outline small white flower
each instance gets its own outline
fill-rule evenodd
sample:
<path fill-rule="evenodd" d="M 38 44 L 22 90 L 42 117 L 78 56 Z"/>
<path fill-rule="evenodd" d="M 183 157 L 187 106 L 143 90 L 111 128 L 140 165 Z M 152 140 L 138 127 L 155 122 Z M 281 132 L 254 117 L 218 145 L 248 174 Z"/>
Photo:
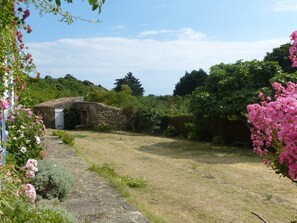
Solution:
<path fill-rule="evenodd" d="M 13 137 L 13 140 L 17 140 L 17 138 L 15 137 Z"/>
<path fill-rule="evenodd" d="M 39 136 L 35 136 L 36 143 L 39 144 L 41 143 L 41 140 Z"/>
<path fill-rule="evenodd" d="M 24 126 L 20 126 L 21 129 L 25 129 L 25 127 Z"/>
<path fill-rule="evenodd" d="M 27 152 L 26 151 L 26 148 L 25 147 L 21 147 L 20 151 L 23 153 Z"/>

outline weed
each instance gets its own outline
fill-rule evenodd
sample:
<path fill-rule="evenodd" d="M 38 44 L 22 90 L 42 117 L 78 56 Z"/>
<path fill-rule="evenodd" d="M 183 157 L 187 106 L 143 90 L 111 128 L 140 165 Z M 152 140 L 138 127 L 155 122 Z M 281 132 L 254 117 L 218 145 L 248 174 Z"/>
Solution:
<path fill-rule="evenodd" d="M 73 146 L 75 142 L 74 141 L 75 138 L 67 133 L 67 132 L 60 130 L 56 130 L 58 131 L 54 131 L 51 133 L 55 136 L 58 136 L 63 142 L 64 143 L 68 145 Z"/>
<path fill-rule="evenodd" d="M 92 165 L 89 169 L 92 171 L 97 173 L 101 176 L 105 177 L 113 186 L 118 187 L 127 186 L 130 188 L 143 188 L 147 185 L 147 181 L 142 177 L 137 177 L 125 176 L 121 176 L 116 172 L 115 167 L 113 164 L 108 164 L 106 163 L 100 166 Z"/>

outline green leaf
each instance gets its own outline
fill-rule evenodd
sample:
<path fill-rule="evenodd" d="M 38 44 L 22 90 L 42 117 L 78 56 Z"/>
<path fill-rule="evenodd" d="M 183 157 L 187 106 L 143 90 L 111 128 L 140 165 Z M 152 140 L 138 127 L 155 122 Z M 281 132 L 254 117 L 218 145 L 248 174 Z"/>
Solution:
<path fill-rule="evenodd" d="M 57 6 L 58 5 L 60 8 L 61 4 L 61 0 L 55 0 Z"/>

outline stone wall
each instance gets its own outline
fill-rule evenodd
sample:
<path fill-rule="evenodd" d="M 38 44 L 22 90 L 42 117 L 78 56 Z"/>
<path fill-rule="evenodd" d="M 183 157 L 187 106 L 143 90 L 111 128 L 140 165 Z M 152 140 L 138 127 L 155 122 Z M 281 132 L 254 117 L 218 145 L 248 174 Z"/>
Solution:
<path fill-rule="evenodd" d="M 62 98 L 61 98 L 45 102 L 39 104 L 35 106 L 34 106 L 33 110 L 34 114 L 35 114 L 39 115 L 43 117 L 43 121 L 46 128 L 55 128 L 55 108 L 64 108 L 74 103 L 75 102 L 83 101 L 83 98 L 81 97 L 64 97 Z"/>
<path fill-rule="evenodd" d="M 116 130 L 122 130 L 126 128 L 127 122 L 126 116 L 123 113 L 121 109 L 105 105 L 100 103 L 92 102 L 91 103 L 87 102 L 74 102 L 73 104 L 74 106 L 78 111 L 80 115 L 81 125 L 87 127 L 85 128 L 95 129 L 99 124 L 104 123 L 108 125 L 111 129 Z"/>

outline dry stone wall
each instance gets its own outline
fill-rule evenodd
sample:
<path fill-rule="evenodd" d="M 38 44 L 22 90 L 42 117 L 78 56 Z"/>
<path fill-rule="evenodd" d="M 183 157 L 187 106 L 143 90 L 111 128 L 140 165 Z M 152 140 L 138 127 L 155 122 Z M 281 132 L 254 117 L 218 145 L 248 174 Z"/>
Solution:
<path fill-rule="evenodd" d="M 81 125 L 86 127 L 87 128 L 96 129 L 99 124 L 107 124 L 111 129 L 116 130 L 122 130 L 126 128 L 127 124 L 127 119 L 125 115 L 123 114 L 122 109 L 109 106 L 100 103 L 92 102 L 74 102 L 73 104 L 80 114 Z"/>

